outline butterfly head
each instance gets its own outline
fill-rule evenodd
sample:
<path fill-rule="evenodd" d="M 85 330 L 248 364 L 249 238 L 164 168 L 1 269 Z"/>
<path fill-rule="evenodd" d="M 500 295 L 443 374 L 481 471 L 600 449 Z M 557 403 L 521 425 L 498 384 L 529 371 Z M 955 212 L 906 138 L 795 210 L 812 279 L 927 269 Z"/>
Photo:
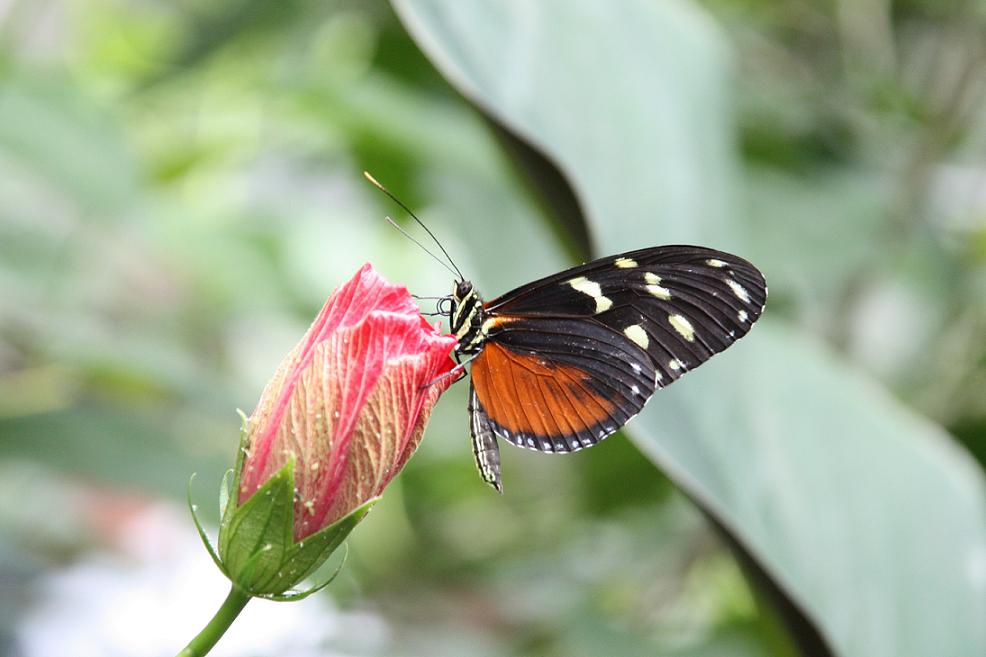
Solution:
<path fill-rule="evenodd" d="M 481 329 L 486 316 L 483 306 L 483 300 L 470 281 L 461 280 L 454 283 L 448 314 L 450 329 L 459 341 L 455 351 L 459 353 L 474 353 L 481 348 L 482 336 Z"/>
<path fill-rule="evenodd" d="M 459 304 L 475 292 L 473 282 L 465 280 L 458 280 L 453 282 L 453 289 L 452 298 Z"/>

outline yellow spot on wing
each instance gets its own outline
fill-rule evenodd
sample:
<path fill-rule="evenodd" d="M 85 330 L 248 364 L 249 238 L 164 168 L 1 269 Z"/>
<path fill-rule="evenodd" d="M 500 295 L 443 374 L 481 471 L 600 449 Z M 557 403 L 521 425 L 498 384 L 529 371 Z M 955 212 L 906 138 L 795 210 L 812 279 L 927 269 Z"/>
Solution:
<path fill-rule="evenodd" d="M 671 292 L 667 288 L 660 285 L 662 278 L 656 274 L 649 272 L 645 272 L 644 279 L 647 284 L 645 288 L 647 292 L 656 297 L 663 300 L 670 300 L 671 296 Z"/>
<path fill-rule="evenodd" d="M 572 279 L 568 281 L 571 287 L 576 290 L 592 297 L 596 297 L 601 295 L 601 289 L 598 283 L 591 281 L 583 275 Z"/>
<path fill-rule="evenodd" d="M 645 287 L 648 292 L 654 296 L 660 299 L 665 300 L 670 300 L 671 296 L 670 292 L 667 288 L 656 285 L 646 285 Z"/>
<path fill-rule="evenodd" d="M 672 327 L 686 340 L 690 342 L 694 341 L 694 328 L 687 318 L 678 314 L 672 314 L 668 316 L 668 320 Z"/>
<path fill-rule="evenodd" d="M 706 264 L 712 267 L 719 268 L 725 267 L 727 263 L 721 260 L 717 259 L 706 259 Z"/>
<path fill-rule="evenodd" d="M 624 329 L 624 334 L 632 341 L 646 350 L 650 342 L 648 336 L 645 330 L 639 325 L 635 324 Z"/>
<path fill-rule="evenodd" d="M 750 299 L 749 295 L 746 289 L 741 286 L 737 281 L 727 277 L 726 282 L 736 296 L 741 300 L 748 303 Z"/>
<path fill-rule="evenodd" d="M 614 262 L 615 266 L 619 268 L 633 268 L 638 266 L 638 263 L 634 259 L 623 257 L 619 257 Z"/>
<path fill-rule="evenodd" d="M 598 314 L 607 310 L 612 306 L 612 300 L 602 294 L 601 288 L 599 284 L 583 276 L 574 278 L 568 281 L 572 288 L 589 296 L 595 300 L 596 306 L 595 312 Z"/>

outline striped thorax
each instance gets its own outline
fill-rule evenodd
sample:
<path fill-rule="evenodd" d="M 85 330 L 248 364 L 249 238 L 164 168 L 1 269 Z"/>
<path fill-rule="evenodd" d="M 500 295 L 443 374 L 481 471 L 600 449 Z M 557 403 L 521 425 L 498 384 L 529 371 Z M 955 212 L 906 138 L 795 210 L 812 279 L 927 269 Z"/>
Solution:
<path fill-rule="evenodd" d="M 454 351 L 459 354 L 474 354 L 480 351 L 487 336 L 484 330 L 484 324 L 486 317 L 482 299 L 470 281 L 462 281 L 455 284 L 451 298 L 452 302 L 449 312 L 449 324 L 452 332 L 459 341 Z"/>

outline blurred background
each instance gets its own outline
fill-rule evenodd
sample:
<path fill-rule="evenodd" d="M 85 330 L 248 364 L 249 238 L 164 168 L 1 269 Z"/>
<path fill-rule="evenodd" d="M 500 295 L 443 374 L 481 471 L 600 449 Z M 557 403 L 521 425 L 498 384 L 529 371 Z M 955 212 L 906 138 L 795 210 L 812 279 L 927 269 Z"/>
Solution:
<path fill-rule="evenodd" d="M 657 84 L 667 70 L 695 88 L 700 120 L 680 122 L 674 114 L 597 118 L 607 125 L 633 124 L 627 143 L 655 136 L 661 172 L 628 163 L 654 185 L 611 184 L 612 198 L 633 200 L 646 191 L 668 200 L 654 206 L 655 227 L 641 214 L 608 214 L 597 187 L 606 175 L 580 166 L 587 152 L 626 182 L 620 146 L 579 151 L 524 118 L 524 104 L 449 44 L 448 33 L 467 43 L 504 44 L 493 71 L 552 71 L 559 86 L 593 88 L 565 47 L 602 54 L 606 40 L 568 20 L 520 20 L 530 40 L 500 38 L 509 25 L 486 3 L 400 3 L 401 18 L 385 1 L 247 0 L 2 0 L 0 15 L 0 655 L 172 655 L 198 630 L 222 599 L 226 584 L 198 543 L 182 501 L 190 473 L 203 515 L 215 523 L 217 487 L 236 450 L 239 408 L 250 411 L 273 368 L 301 335 L 327 295 L 366 261 L 420 295 L 445 294 L 450 276 L 382 220 L 403 215 L 360 177 L 367 168 L 421 216 L 488 297 L 606 251 L 695 239 L 690 215 L 719 217 L 701 237 L 708 245 L 736 250 L 763 268 L 772 288 L 758 364 L 829 388 L 799 395 L 806 409 L 843 389 L 873 395 L 857 406 L 817 407 L 846 425 L 816 443 L 839 454 L 836 433 L 863 450 L 871 434 L 891 435 L 867 461 L 847 459 L 859 491 L 874 491 L 877 517 L 901 516 L 846 581 L 857 583 L 915 544 L 903 528 L 913 507 L 932 497 L 957 514 L 948 532 L 912 526 L 908 531 L 970 550 L 946 579 L 937 545 L 912 552 L 942 590 L 885 590 L 889 601 L 913 597 L 907 616 L 870 599 L 893 623 L 851 612 L 859 591 L 845 586 L 846 614 L 799 583 L 814 574 L 764 541 L 743 541 L 748 517 L 720 505 L 752 489 L 783 500 L 759 465 L 771 460 L 770 445 L 720 466 L 734 471 L 736 490 L 706 496 L 702 470 L 662 467 L 681 462 L 660 436 L 643 452 L 624 434 L 564 459 L 504 448 L 505 496 L 494 495 L 478 478 L 469 445 L 464 383 L 444 395 L 417 456 L 352 538 L 348 565 L 328 591 L 297 605 L 254 602 L 214 654 L 263 655 L 677 655 L 916 654 L 906 648 L 945 632 L 965 637 L 940 655 L 982 654 L 986 580 L 982 475 L 986 451 L 986 19 L 981 2 L 918 0 L 689 0 L 613 3 L 584 20 L 619 37 L 620 13 L 642 32 L 625 36 L 666 50 L 663 63 L 609 72 L 609 82 L 654 77 L 656 97 L 692 93 Z M 702 421 L 722 402 L 695 373 L 678 384 L 694 407 L 667 401 L 641 425 L 681 412 Z M 667 40 L 633 18 L 653 4 L 689 28 Z M 797 335 L 784 354 L 820 353 L 820 373 L 765 346 L 778 329 Z M 718 433 L 712 444 L 757 440 L 767 420 Z M 707 374 L 743 389 L 742 363 L 723 356 L 724 368 Z M 922 605 L 947 611 L 960 628 L 934 622 L 921 640 Z M 800 513 L 801 540 L 813 546 L 824 517 Z M 897 472 L 920 472 L 907 487 L 880 486 Z M 879 628 L 862 638 L 844 629 L 855 620 Z M 628 83 L 623 107 L 636 108 L 642 88 Z M 863 499 L 830 501 L 837 521 L 840 509 L 868 503 Z M 693 185 L 673 185 L 697 166 L 703 174 Z M 562 45 L 539 53 L 543 29 Z M 772 579 L 801 602 L 781 602 Z M 559 15 L 586 3 L 548 3 Z M 804 474 L 780 468 L 796 489 Z M 531 12 L 515 1 L 498 11 Z M 608 237 L 634 233 L 637 244 Z"/>

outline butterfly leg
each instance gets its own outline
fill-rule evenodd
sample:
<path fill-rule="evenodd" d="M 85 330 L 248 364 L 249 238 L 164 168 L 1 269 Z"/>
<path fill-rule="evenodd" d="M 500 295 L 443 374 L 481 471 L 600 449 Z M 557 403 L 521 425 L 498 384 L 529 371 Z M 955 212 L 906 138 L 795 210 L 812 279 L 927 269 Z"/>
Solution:
<path fill-rule="evenodd" d="M 422 388 L 427 388 L 448 378 L 455 377 L 450 385 L 455 383 L 468 376 L 464 366 L 469 362 L 467 360 L 466 363 L 460 363 L 447 372 L 439 376 L 423 385 Z"/>
<path fill-rule="evenodd" d="M 498 443 L 486 413 L 478 399 L 475 391 L 471 386 L 468 409 L 470 414 L 470 428 L 475 459 L 482 478 L 499 492 L 502 493 L 502 487 L 500 457 Z"/>

